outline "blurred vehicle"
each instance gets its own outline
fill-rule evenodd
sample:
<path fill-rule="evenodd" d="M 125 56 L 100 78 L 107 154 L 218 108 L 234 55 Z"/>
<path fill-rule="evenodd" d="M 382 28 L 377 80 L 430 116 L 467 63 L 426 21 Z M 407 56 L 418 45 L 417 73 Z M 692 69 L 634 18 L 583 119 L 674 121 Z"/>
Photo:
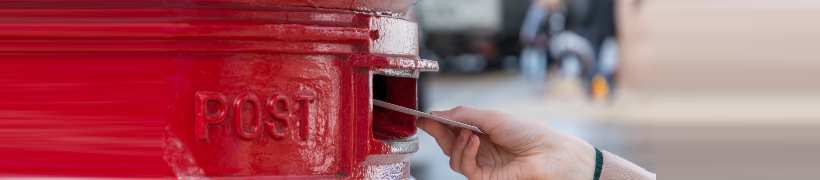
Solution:
<path fill-rule="evenodd" d="M 422 30 L 423 46 L 441 60 L 442 71 L 473 73 L 481 72 L 489 68 L 502 67 L 504 60 L 514 60 L 521 50 L 518 41 L 518 34 L 525 11 L 521 10 L 526 8 L 529 0 L 424 0 L 417 3 L 417 11 L 419 24 Z"/>

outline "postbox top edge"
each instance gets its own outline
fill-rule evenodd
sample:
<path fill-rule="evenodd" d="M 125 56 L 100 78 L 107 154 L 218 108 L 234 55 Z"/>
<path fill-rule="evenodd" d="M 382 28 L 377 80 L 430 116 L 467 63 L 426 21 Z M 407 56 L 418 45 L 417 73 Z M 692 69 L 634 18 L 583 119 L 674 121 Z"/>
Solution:
<path fill-rule="evenodd" d="M 289 0 L 277 1 L 263 0 L 268 3 L 260 3 L 276 6 L 298 6 L 310 8 L 348 10 L 383 15 L 400 16 L 406 13 L 416 4 L 417 0 L 325 0 L 321 1 L 311 0 Z M 238 0 L 241 1 L 248 1 L 246 0 Z"/>
<path fill-rule="evenodd" d="M 43 0 L 36 3 L 0 3 L 5 8 L 12 8 L 39 9 L 43 8 L 76 9 L 123 8 L 195 8 L 236 8 L 245 9 L 292 8 L 304 10 L 304 8 L 315 9 L 327 9 L 352 11 L 382 15 L 401 16 L 405 14 L 416 4 L 417 0 L 123 0 L 111 1 L 89 0 Z"/>

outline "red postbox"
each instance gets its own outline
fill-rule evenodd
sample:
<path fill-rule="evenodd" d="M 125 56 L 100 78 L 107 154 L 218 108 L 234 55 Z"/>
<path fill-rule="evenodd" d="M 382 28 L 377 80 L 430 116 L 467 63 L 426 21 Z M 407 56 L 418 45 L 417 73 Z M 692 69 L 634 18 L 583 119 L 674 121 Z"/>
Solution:
<path fill-rule="evenodd" d="M 409 107 L 416 106 L 416 78 L 420 71 L 435 71 L 437 63 L 419 59 L 416 23 L 400 18 L 415 1 L 411 0 L 23 0 L 0 1 L 0 148 L 0 176 L 7 177 L 170 177 L 349 179 L 400 179 L 409 177 L 408 155 L 416 150 L 414 118 L 372 107 L 371 97 Z"/>

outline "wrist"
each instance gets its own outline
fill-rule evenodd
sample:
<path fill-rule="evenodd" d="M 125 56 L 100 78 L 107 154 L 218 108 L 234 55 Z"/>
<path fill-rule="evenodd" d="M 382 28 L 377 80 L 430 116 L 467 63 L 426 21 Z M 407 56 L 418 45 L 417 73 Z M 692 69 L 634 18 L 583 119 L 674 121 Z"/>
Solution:
<path fill-rule="evenodd" d="M 587 142 L 577 137 L 564 134 L 560 134 L 560 140 L 554 141 L 552 142 L 559 142 L 554 144 L 550 151 L 544 154 L 543 160 L 544 159 L 545 166 L 545 171 L 542 177 L 550 177 L 547 179 L 589 180 L 593 179 L 596 163 L 595 148 Z"/>
<path fill-rule="evenodd" d="M 570 136 L 567 145 L 568 152 L 571 153 L 573 158 L 568 159 L 573 162 L 566 162 L 571 169 L 573 169 L 569 172 L 574 173 L 572 179 L 587 180 L 592 180 L 594 175 L 596 164 L 595 148 L 590 144 L 584 140 L 574 136 Z"/>

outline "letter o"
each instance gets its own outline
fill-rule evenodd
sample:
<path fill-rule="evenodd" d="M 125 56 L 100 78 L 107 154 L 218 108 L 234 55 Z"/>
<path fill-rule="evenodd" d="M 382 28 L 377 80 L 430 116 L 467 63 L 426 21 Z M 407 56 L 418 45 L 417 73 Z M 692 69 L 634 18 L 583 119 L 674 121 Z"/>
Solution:
<path fill-rule="evenodd" d="M 262 111 L 260 103 L 258 98 L 255 94 L 251 93 L 244 93 L 236 97 L 234 104 L 234 128 L 237 133 L 241 138 L 250 140 L 258 137 L 261 125 Z M 242 110 L 243 106 L 246 102 L 250 102 L 253 107 L 253 118 L 251 118 L 253 127 L 250 132 L 244 130 L 242 126 Z"/>

